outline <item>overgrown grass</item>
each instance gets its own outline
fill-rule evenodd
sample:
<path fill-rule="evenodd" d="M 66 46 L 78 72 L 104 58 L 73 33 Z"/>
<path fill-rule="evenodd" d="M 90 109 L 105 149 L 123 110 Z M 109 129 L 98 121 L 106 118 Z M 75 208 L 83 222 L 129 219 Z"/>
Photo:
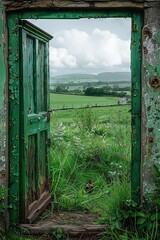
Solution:
<path fill-rule="evenodd" d="M 129 108 L 125 107 L 119 107 L 112 109 L 95 109 L 97 110 L 86 109 L 67 112 L 58 112 L 54 113 L 52 123 L 52 140 L 53 144 L 51 152 L 51 160 L 50 164 L 52 184 L 53 208 L 74 211 L 80 210 L 94 213 L 98 213 L 102 215 L 107 213 L 108 215 L 120 206 L 123 201 L 130 197 L 130 117 Z M 87 191 L 86 187 L 89 182 L 92 182 L 91 191 Z M 69 112 L 71 116 L 69 118 Z"/>

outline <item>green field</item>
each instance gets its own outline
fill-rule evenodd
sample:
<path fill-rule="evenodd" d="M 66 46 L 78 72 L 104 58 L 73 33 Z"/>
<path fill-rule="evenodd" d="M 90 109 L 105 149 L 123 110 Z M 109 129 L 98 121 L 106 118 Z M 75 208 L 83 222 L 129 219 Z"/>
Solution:
<path fill-rule="evenodd" d="M 83 213 L 99 214 L 101 223 L 108 223 L 111 217 L 116 215 L 121 208 L 122 204 L 131 197 L 130 185 L 131 163 L 131 117 L 129 105 L 116 105 L 119 98 L 107 97 L 92 97 L 69 95 L 51 94 L 51 108 L 78 107 L 87 105 L 106 105 L 115 104 L 115 106 L 76 109 L 68 110 L 55 110 L 51 115 L 51 140 L 52 144 L 51 151 L 50 166 L 52 183 L 51 188 L 52 200 L 52 209 L 60 211 L 77 211 Z M 90 189 L 87 189 L 88 183 L 92 182 Z M 109 235 L 109 237 L 103 239 L 117 239 Z"/>
<path fill-rule="evenodd" d="M 108 213 L 112 214 L 126 198 L 130 197 L 130 185 L 128 180 L 130 176 L 130 157 L 131 153 L 130 146 L 131 142 L 130 117 L 130 106 L 117 106 L 91 108 L 85 109 L 62 110 L 54 111 L 51 115 L 51 134 L 52 142 L 50 167 L 52 176 L 52 186 L 51 190 L 53 199 L 53 208 L 71 211 L 85 211 L 93 213 L 97 213 L 108 217 Z M 78 107 L 87 105 L 104 105 L 117 104 L 118 98 L 114 97 L 92 97 L 56 94 L 51 94 L 51 108 L 73 107 Z M 91 180 L 93 181 L 93 189 L 92 193 L 88 193 L 85 189 L 86 183 Z"/>
<path fill-rule="evenodd" d="M 97 114 L 99 117 L 99 121 L 104 123 L 119 124 L 120 121 L 124 123 L 125 121 L 129 122 L 130 116 L 129 109 L 130 111 L 130 106 L 120 106 L 116 105 L 118 106 L 107 107 L 103 107 L 97 108 L 92 109 L 92 112 Z M 76 110 L 72 109 L 74 110 L 57 111 L 53 111 L 55 112 L 51 113 L 51 126 L 53 126 L 56 122 L 56 124 L 61 122 L 69 124 L 71 124 L 76 121 L 75 120 L 77 113 L 80 110 Z"/>
<path fill-rule="evenodd" d="M 59 108 L 76 107 L 80 107 L 90 105 L 88 106 L 101 105 L 116 105 L 119 99 L 118 97 L 99 97 L 85 96 L 73 95 L 55 94 L 50 94 L 50 107 L 53 108 Z"/>

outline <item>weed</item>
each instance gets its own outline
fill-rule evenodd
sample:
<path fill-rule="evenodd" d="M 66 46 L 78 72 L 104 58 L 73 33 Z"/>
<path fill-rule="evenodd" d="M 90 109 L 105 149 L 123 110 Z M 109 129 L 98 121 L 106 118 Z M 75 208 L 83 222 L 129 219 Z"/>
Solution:
<path fill-rule="evenodd" d="M 110 215 L 110 218 L 103 219 L 105 223 L 108 222 L 110 231 L 107 233 L 113 236 L 122 236 L 122 238 L 119 237 L 113 239 L 123 239 L 125 236 L 130 237 L 137 236 L 139 237 L 134 239 L 146 239 L 155 240 L 160 238 L 159 232 L 160 214 L 158 211 L 157 207 L 153 206 L 147 205 L 140 206 L 131 200 L 127 200 L 123 202 L 123 203 L 115 212 Z M 131 238 L 124 238 L 125 239 L 133 239 Z"/>
<path fill-rule="evenodd" d="M 56 114 L 56 120 L 52 126 L 52 135 L 53 143 L 51 153 L 51 157 L 50 166 L 52 183 L 51 190 L 53 198 L 53 208 L 59 209 L 88 211 L 102 214 L 106 210 L 111 213 L 114 209 L 119 207 L 121 202 L 130 196 L 129 178 L 130 160 L 128 153 L 128 149 L 130 149 L 130 144 L 127 145 L 128 137 L 130 133 L 129 126 L 129 117 L 124 117 L 124 122 L 119 116 L 119 121 L 115 116 L 115 112 L 111 109 L 113 115 L 112 118 L 112 123 L 103 124 L 104 110 L 101 115 L 96 111 L 91 109 L 83 109 L 76 112 L 76 119 L 72 111 L 70 113 L 72 117 L 71 119 L 65 110 L 65 113 L 68 119 L 66 123 L 63 113 L 63 124 L 62 121 L 62 113 L 59 111 L 60 118 L 58 122 L 58 111 Z M 92 191 L 86 191 L 86 184 L 89 182 L 93 182 Z M 128 134 L 123 134 L 124 129 L 128 130 Z M 115 139 L 121 139 L 121 144 Z M 125 109 L 124 113 L 129 114 Z M 121 127 L 117 122 L 120 121 Z"/>
<path fill-rule="evenodd" d="M 67 238 L 67 236 L 66 236 L 61 228 L 56 228 L 58 229 L 54 230 L 53 235 L 52 233 L 51 239 L 60 240 L 66 240 Z"/>
<path fill-rule="evenodd" d="M 86 131 L 90 132 L 97 126 L 99 118 L 97 113 L 90 108 L 86 109 L 77 110 L 76 113 L 75 121 L 76 121 L 79 128 L 82 132 L 82 133 Z"/>

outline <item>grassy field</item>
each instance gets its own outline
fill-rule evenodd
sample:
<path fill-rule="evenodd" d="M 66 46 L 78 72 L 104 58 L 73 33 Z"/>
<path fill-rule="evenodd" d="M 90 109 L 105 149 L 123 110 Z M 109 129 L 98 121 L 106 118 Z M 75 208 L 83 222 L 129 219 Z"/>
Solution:
<path fill-rule="evenodd" d="M 52 176 L 52 186 L 53 208 L 74 211 L 84 211 L 101 214 L 107 216 L 116 210 L 124 200 L 130 197 L 130 185 L 129 181 L 130 173 L 130 157 L 131 153 L 130 146 L 131 141 L 130 137 L 130 106 L 117 106 L 113 107 L 90 109 L 69 110 L 61 111 L 55 111 L 51 116 L 51 135 L 53 144 L 52 146 L 50 167 Z M 57 106 L 61 107 L 60 103 L 63 104 L 62 99 L 59 101 L 60 97 L 67 99 L 70 104 L 74 98 L 73 104 L 78 107 L 86 99 L 92 105 L 96 98 L 102 103 L 104 99 L 110 104 L 116 102 L 117 98 L 105 98 L 56 95 L 52 96 L 52 100 L 57 97 Z M 91 181 L 92 183 L 92 192 L 86 190 L 86 185 Z"/>
<path fill-rule="evenodd" d="M 51 108 L 55 108 L 78 107 L 90 105 L 112 105 L 117 104 L 117 103 L 119 99 L 118 97 L 99 97 L 85 96 L 73 95 L 55 94 L 50 94 L 50 106 Z"/>
<path fill-rule="evenodd" d="M 50 152 L 50 161 L 49 165 L 51 177 L 52 211 L 76 211 L 82 213 L 88 213 L 99 214 L 99 221 L 103 223 L 107 219 L 119 209 L 124 201 L 130 197 L 130 170 L 131 161 L 130 157 L 131 153 L 130 145 L 131 141 L 130 126 L 130 106 L 117 106 L 112 107 L 80 109 L 70 110 L 62 110 L 51 112 L 51 140 L 52 144 Z M 90 97 L 70 96 L 51 94 L 51 108 L 74 105 L 76 107 L 88 104 L 92 105 L 97 104 L 116 104 L 118 99 L 116 98 Z M 9 239 L 14 240 L 28 240 L 12 232 L 6 237 L 1 238 L 5 240 Z M 121 240 L 132 239 L 127 237 L 120 238 L 113 236 L 112 239 L 109 234 L 108 238 L 106 236 L 102 239 Z M 68 239 L 67 237 L 63 238 L 49 238 L 49 235 L 47 239 Z"/>
<path fill-rule="evenodd" d="M 129 105 L 125 106 L 118 106 L 117 104 L 117 106 L 97 108 L 93 108 L 92 111 L 92 112 L 97 114 L 100 122 L 118 124 L 122 121 L 124 122 L 129 121 L 130 115 L 128 112 L 130 110 L 130 106 Z M 75 122 L 76 120 L 77 112 L 80 110 L 72 109 L 74 110 L 57 111 L 53 111 L 55 112 L 51 113 L 51 117 L 52 121 L 51 122 L 51 126 L 53 126 L 56 122 L 56 124 L 61 122 L 71 124 Z"/>

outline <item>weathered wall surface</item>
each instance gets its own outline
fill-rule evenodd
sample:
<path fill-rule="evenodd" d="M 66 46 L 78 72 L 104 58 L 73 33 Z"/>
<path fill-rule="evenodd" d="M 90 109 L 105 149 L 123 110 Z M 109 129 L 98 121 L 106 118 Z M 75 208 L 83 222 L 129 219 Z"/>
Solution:
<path fill-rule="evenodd" d="M 46 8 L 72 8 L 107 8 L 105 7 L 110 8 L 108 7 L 116 8 L 114 7 L 123 8 L 125 7 L 130 8 L 143 8 L 143 6 L 144 0 L 134 0 L 130 1 L 124 0 L 45 0 L 47 1 L 41 0 L 33 0 L 31 4 L 31 1 L 22 1 L 24 0 L 18 1 L 14 1 L 2 0 L 3 3 L 7 6 L 7 10 L 26 9 L 31 8 L 29 9 L 37 8 L 35 9 Z"/>
<path fill-rule="evenodd" d="M 143 126 L 143 151 L 144 161 L 142 169 L 143 179 L 143 188 L 144 194 L 152 191 L 154 187 L 152 168 L 153 170 L 153 163 L 160 168 L 160 13 L 160 2 L 157 3 L 154 8 L 147 8 L 145 11 L 145 19 L 143 31 L 143 79 L 142 77 L 143 82 L 143 86 L 142 90 L 144 122 Z"/>
<path fill-rule="evenodd" d="M 7 102 L 6 101 L 7 97 L 6 90 L 6 70 L 4 57 L 5 47 L 5 40 L 6 42 L 4 31 L 5 33 L 4 27 L 5 17 L 5 13 L 3 5 L 0 2 L 0 67 L 1 65 L 0 70 L 0 187 L 6 185 L 6 165 L 7 167 L 6 160 L 6 134 L 7 136 L 6 127 L 7 117 L 6 110 L 6 106 Z M 0 212 L 0 227 L 5 225 L 4 217 Z"/>
<path fill-rule="evenodd" d="M 5 175 L 5 159 L 6 141 L 6 117 L 7 119 L 6 112 L 6 94 L 5 90 L 6 82 L 6 71 L 4 57 L 5 47 L 5 43 L 4 26 L 4 8 L 1 3 L 0 6 L 0 62 L 1 66 L 0 77 L 0 187 L 3 183 L 4 185 Z"/>

